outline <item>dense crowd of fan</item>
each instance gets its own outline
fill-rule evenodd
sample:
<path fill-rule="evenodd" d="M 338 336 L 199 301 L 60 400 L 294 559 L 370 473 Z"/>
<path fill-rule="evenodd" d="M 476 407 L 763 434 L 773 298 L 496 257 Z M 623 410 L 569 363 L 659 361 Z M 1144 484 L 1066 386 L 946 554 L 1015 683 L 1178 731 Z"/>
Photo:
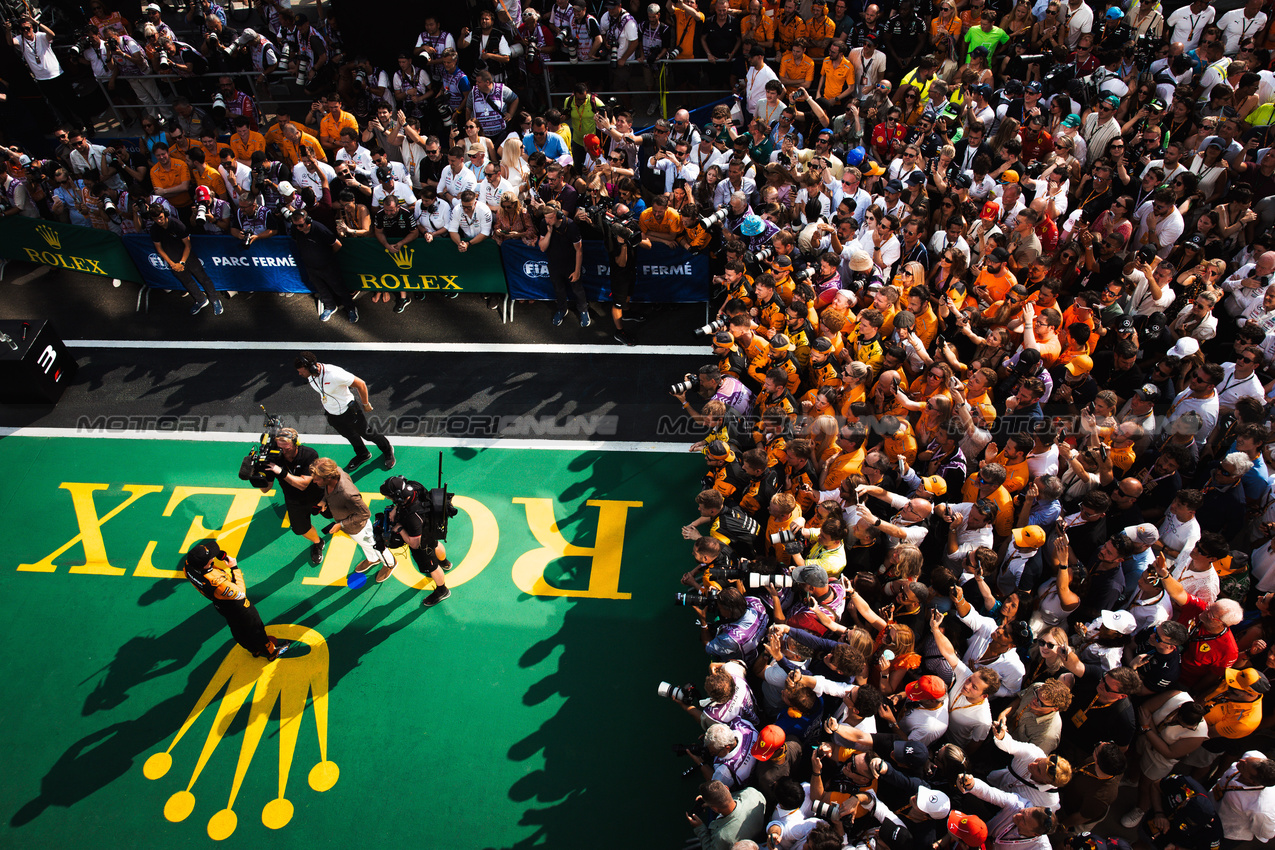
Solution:
<path fill-rule="evenodd" d="M 631 265 L 627 249 L 659 242 L 708 255 L 713 268 L 712 362 L 674 388 L 707 466 L 696 519 L 683 529 L 698 564 L 682 577 L 710 663 L 702 688 L 661 686 L 704 730 L 683 752 L 705 781 L 688 818 L 705 850 L 760 843 L 782 848 L 1114 846 L 1117 822 L 1151 848 L 1237 846 L 1275 836 L 1275 766 L 1248 738 L 1260 733 L 1275 627 L 1275 501 L 1269 451 L 1275 344 L 1275 149 L 1269 144 L 1275 104 L 1267 14 L 1258 0 L 1222 14 L 1201 0 L 1172 9 L 1145 2 L 900 0 L 895 4 L 673 0 L 664 4 L 583 0 L 482 4 L 470 25 L 448 31 L 432 13 L 387 69 L 342 48 L 335 19 L 312 23 L 280 1 L 263 4 L 261 30 L 232 31 L 217 5 L 203 0 L 170 28 L 158 6 L 127 19 L 97 3 L 76 55 L 100 80 L 124 78 L 145 112 L 141 155 L 97 145 L 72 121 L 48 160 L 11 148 L 4 211 L 125 232 L 142 229 L 156 205 L 199 231 L 249 237 L 282 231 L 299 209 L 343 237 L 376 236 L 391 252 L 416 239 L 450 239 L 458 252 L 487 239 L 546 245 L 546 219 L 607 244 L 617 281 Z M 316 98 L 304 114 L 245 95 L 248 78 L 305 91 Z M 696 85 L 724 95 L 700 110 L 663 107 Z M 39 81 L 40 37 L 33 24 L 26 38 Z M 617 339 L 631 344 L 620 301 L 613 313 Z M 1122 783 L 1137 786 L 1123 812 L 1113 808 Z"/>

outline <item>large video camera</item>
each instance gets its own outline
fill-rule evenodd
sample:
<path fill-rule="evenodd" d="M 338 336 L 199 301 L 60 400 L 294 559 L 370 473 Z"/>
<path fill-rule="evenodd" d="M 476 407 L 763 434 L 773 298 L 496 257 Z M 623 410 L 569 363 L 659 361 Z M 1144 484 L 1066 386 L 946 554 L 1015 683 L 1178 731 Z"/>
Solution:
<path fill-rule="evenodd" d="M 280 416 L 267 414 L 263 405 L 262 410 L 266 413 L 265 426 L 259 441 L 242 461 L 239 472 L 239 478 L 249 482 L 256 488 L 266 487 L 271 483 L 272 475 L 268 469 L 269 465 L 281 463 L 281 452 L 277 446 L 276 439 L 282 426 Z"/>
<path fill-rule="evenodd" d="M 442 481 L 442 456 L 439 452 L 438 487 L 427 490 L 422 483 L 409 480 L 402 476 L 392 476 L 381 485 L 380 492 L 389 499 L 399 511 L 410 510 L 420 516 L 423 525 L 422 538 L 440 542 L 447 538 L 449 519 L 457 515 L 458 509 L 452 505 L 453 495 Z M 404 544 L 399 536 L 398 541 L 391 548 Z"/>

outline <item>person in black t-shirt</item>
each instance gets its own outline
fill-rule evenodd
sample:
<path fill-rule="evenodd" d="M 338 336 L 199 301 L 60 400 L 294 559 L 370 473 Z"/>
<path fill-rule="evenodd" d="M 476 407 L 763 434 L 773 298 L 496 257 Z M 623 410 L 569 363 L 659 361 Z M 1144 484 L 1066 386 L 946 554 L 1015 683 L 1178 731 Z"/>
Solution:
<path fill-rule="evenodd" d="M 323 499 L 323 492 L 313 481 L 313 476 L 310 471 L 311 465 L 320 458 L 314 449 L 300 445 L 298 432 L 290 428 L 281 428 L 274 441 L 280 452 L 280 461 L 269 465 L 268 469 L 274 476 L 275 481 L 259 488 L 268 494 L 273 483 L 283 494 L 290 527 L 293 533 L 311 541 L 310 560 L 317 566 L 322 560 L 324 544 L 311 522 L 311 516 L 318 513 L 317 505 Z"/>
<path fill-rule="evenodd" d="M 565 319 L 568 308 L 568 289 L 574 299 L 580 318 L 580 327 L 587 328 L 591 323 L 587 296 L 582 286 L 583 244 L 578 227 L 563 211 L 555 200 L 542 205 L 543 217 L 537 222 L 538 248 L 546 254 L 548 273 L 554 287 L 557 304 L 557 310 L 552 321 L 554 327 L 560 326 Z"/>
<path fill-rule="evenodd" d="M 170 217 L 163 207 L 157 204 L 151 207 L 150 214 L 153 223 L 150 229 L 150 236 L 159 255 L 196 302 L 189 312 L 194 315 L 212 302 L 215 315 L 222 315 L 224 308 L 214 284 L 194 252 L 186 227 L 179 221 Z M 202 284 L 203 292 L 199 291 Z"/>
<path fill-rule="evenodd" d="M 297 257 L 306 272 L 311 290 L 318 296 L 323 308 L 320 319 L 326 323 L 336 311 L 338 306 L 346 310 L 350 322 L 357 322 L 359 317 L 351 295 L 340 277 L 335 255 L 343 246 L 333 232 L 318 221 L 313 220 L 308 212 L 302 211 L 293 217 L 291 232 Z"/>
<path fill-rule="evenodd" d="M 388 194 L 383 198 L 382 207 L 373 213 L 373 233 L 388 254 L 393 255 L 415 239 L 419 234 L 412 211 L 402 206 L 396 196 Z M 399 292 L 394 312 L 402 313 L 410 302 L 405 292 Z"/>
<path fill-rule="evenodd" d="M 452 568 L 443 543 L 434 537 L 434 525 L 428 519 L 428 494 L 422 485 L 398 475 L 385 481 L 379 490 L 395 503 L 389 515 L 393 529 L 399 533 L 407 545 L 418 571 L 432 578 L 436 586 L 434 591 L 421 602 L 424 607 L 433 607 L 451 595 L 445 581 L 445 573 Z M 377 573 L 376 582 L 383 582 L 392 574 L 393 566 L 385 566 Z"/>

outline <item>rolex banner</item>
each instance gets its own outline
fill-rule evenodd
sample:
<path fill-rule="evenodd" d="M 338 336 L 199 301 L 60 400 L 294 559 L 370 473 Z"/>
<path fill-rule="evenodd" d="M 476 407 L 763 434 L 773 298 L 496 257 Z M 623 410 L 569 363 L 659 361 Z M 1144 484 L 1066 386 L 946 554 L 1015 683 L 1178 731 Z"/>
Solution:
<path fill-rule="evenodd" d="M 0 218 L 0 256 L 9 259 L 17 259 L 74 271 L 138 282 L 142 280 L 119 236 L 108 231 L 17 215 Z"/>
<path fill-rule="evenodd" d="M 505 293 L 507 289 L 499 248 L 490 238 L 461 253 L 450 239 L 439 238 L 430 243 L 419 237 L 393 255 L 389 254 L 375 238 L 356 238 L 342 240 L 342 247 L 337 256 L 343 274 L 349 288 L 396 292 L 460 292 Z"/>

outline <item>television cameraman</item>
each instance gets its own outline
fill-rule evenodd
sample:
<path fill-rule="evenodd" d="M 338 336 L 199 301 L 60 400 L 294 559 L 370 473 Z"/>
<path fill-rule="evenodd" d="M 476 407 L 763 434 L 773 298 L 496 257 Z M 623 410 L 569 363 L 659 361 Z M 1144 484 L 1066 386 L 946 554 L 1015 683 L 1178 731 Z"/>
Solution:
<path fill-rule="evenodd" d="M 419 572 L 430 577 L 435 583 L 435 589 L 422 602 L 423 607 L 433 607 L 450 597 L 451 593 L 445 582 L 445 574 L 453 566 L 447 558 L 445 547 L 441 541 L 440 527 L 433 517 L 428 495 L 423 486 L 415 482 L 409 482 L 400 475 L 386 480 L 380 489 L 395 504 L 388 515 L 393 529 L 399 533 L 408 546 L 414 563 Z M 392 566 L 383 566 L 375 578 L 378 583 L 386 580 L 393 571 Z"/>
<path fill-rule="evenodd" d="M 324 494 L 314 480 L 311 468 L 319 458 L 315 449 L 300 445 L 298 431 L 287 427 L 280 429 L 274 441 L 283 463 L 270 463 L 267 468 L 273 475 L 283 495 L 290 528 L 294 534 L 301 536 L 311 542 L 310 559 L 315 566 L 321 563 L 325 545 L 312 525 L 311 516 L 318 513 L 318 505 Z M 268 493 L 272 487 L 270 481 L 259 489 Z"/>

